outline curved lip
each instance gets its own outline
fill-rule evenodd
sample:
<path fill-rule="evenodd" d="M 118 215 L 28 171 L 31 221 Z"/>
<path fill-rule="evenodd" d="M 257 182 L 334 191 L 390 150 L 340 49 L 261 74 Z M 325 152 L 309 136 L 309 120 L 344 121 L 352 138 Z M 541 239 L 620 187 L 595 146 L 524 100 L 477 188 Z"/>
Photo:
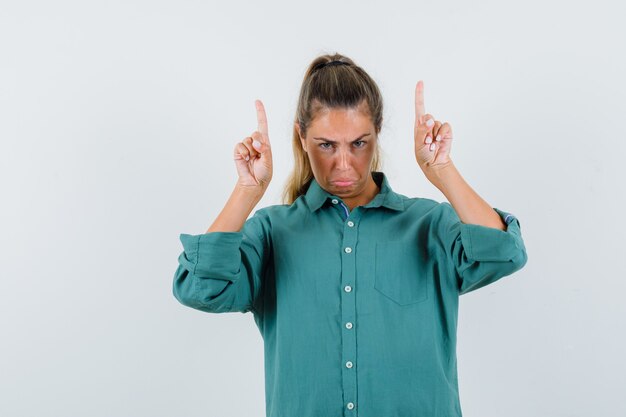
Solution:
<path fill-rule="evenodd" d="M 336 180 L 332 180 L 331 183 L 344 182 L 356 182 L 356 180 L 354 179 L 334 179 Z"/>

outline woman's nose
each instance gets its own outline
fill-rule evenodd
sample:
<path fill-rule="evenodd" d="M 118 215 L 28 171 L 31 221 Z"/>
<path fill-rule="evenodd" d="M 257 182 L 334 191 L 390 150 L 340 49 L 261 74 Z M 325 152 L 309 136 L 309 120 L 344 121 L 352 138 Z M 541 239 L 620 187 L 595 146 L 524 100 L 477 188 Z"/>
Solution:
<path fill-rule="evenodd" d="M 337 154 L 337 167 L 342 170 L 347 170 L 350 166 L 350 159 L 351 157 L 350 152 L 344 149 L 341 149 Z"/>

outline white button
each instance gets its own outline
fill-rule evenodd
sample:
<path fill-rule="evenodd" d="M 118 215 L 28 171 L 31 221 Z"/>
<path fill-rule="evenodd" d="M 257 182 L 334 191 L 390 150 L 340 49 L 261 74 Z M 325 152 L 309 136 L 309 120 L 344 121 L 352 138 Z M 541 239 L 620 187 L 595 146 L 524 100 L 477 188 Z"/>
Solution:
<path fill-rule="evenodd" d="M 345 291 L 347 292 L 351 292 L 352 288 L 350 285 L 346 285 L 344 288 Z"/>
<path fill-rule="evenodd" d="M 354 225 L 355 224 L 351 221 L 348 221 L 347 223 L 349 227 L 353 227 Z"/>
<path fill-rule="evenodd" d="M 353 326 L 354 325 L 350 322 L 347 322 L 345 325 L 345 326 L 347 329 L 351 329 Z"/>
<path fill-rule="evenodd" d="M 352 252 L 352 248 L 348 247 L 346 247 L 345 250 L 346 253 L 350 253 Z"/>
<path fill-rule="evenodd" d="M 347 368 L 351 368 L 353 367 L 353 363 L 351 361 L 347 361 L 349 362 L 346 362 L 346 366 Z"/>
<path fill-rule="evenodd" d="M 337 199 L 333 199 L 330 201 L 334 204 L 337 204 L 338 202 L 338 200 Z"/>
<path fill-rule="evenodd" d="M 354 408 L 354 404 L 352 402 L 348 402 L 350 403 L 347 403 L 347 408 L 351 410 Z"/>

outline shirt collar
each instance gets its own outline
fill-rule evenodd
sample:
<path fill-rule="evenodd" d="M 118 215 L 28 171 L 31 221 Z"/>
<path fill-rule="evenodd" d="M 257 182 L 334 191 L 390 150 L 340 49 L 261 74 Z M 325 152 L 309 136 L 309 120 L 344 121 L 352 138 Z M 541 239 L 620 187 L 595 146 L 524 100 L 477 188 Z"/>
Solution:
<path fill-rule="evenodd" d="M 371 173 L 374 180 L 380 189 L 379 193 L 367 204 L 363 208 L 373 208 L 383 206 L 395 210 L 404 211 L 404 203 L 402 197 L 392 190 L 384 173 L 375 171 Z M 324 205 L 327 200 L 334 198 L 341 199 L 329 193 L 320 186 L 317 181 L 313 178 L 304 197 L 309 209 L 314 212 Z"/>

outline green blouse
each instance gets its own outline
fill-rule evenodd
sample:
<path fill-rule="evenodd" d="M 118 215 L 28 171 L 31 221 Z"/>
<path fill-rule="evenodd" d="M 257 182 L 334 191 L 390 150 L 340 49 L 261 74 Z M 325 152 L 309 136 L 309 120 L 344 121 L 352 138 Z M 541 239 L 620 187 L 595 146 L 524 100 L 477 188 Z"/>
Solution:
<path fill-rule="evenodd" d="M 457 380 L 456 339 L 459 296 L 494 282 L 521 269 L 528 262 L 518 219 L 494 207 L 507 226 L 507 230 L 462 223 L 451 205 L 424 198 L 410 198 L 394 192 L 382 172 L 372 172 L 380 191 L 373 200 L 350 211 L 341 199 L 326 192 L 313 178 L 306 193 L 290 205 L 275 205 L 259 209 L 248 219 L 240 232 L 214 232 L 196 235 L 179 234 L 183 248 L 173 282 L 173 295 L 183 305 L 209 313 L 251 312 L 264 341 L 266 416 L 271 417 L 403 417 L 414 416 L 445 417 L 462 417 Z"/>

